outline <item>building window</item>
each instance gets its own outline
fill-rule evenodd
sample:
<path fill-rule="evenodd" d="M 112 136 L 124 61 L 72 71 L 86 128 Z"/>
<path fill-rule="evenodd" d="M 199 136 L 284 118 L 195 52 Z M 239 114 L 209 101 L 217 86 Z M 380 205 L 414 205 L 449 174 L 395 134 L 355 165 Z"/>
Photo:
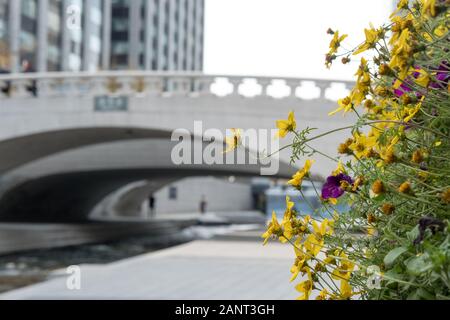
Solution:
<path fill-rule="evenodd" d="M 173 186 L 169 187 L 169 199 L 172 200 L 176 200 L 177 198 L 177 187 Z"/>
<path fill-rule="evenodd" d="M 35 19 L 37 14 L 37 5 L 36 1 L 32 0 L 22 0 L 21 7 L 22 5 L 22 13 L 23 15 L 29 17 L 27 18 Z"/>

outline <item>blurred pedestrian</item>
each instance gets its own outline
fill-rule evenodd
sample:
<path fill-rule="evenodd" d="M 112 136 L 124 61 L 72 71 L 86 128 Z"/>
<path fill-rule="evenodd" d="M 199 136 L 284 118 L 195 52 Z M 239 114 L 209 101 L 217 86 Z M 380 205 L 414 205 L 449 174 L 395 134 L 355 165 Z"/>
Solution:
<path fill-rule="evenodd" d="M 31 63 L 29 60 L 23 60 L 22 63 L 22 72 L 25 73 L 31 73 L 36 72 Z M 31 80 L 31 84 L 26 87 L 28 91 L 30 91 L 36 98 L 37 94 L 37 84 L 36 80 Z"/>
<path fill-rule="evenodd" d="M 153 194 L 151 194 L 149 198 L 150 217 L 153 218 L 155 214 L 155 202 L 156 200 Z"/>
<path fill-rule="evenodd" d="M 200 212 L 201 214 L 205 214 L 207 209 L 207 203 L 205 195 L 202 195 L 200 203 Z"/>
<path fill-rule="evenodd" d="M 5 81 L 3 86 L 1 88 L 0 86 L 0 91 L 4 93 L 2 94 L 8 95 L 10 94 L 11 86 L 11 82 L 9 81 Z M 10 71 L 6 69 L 0 67 L 0 75 L 5 74 L 10 74 Z"/>

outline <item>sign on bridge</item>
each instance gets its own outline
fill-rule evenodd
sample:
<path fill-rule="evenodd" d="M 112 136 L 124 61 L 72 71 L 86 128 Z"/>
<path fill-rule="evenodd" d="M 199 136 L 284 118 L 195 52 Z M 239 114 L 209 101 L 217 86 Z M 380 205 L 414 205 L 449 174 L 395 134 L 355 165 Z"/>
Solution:
<path fill-rule="evenodd" d="M 94 104 L 94 110 L 100 112 L 107 112 L 128 111 L 128 97 L 126 96 L 110 96 L 104 95 L 106 96 L 99 96 L 95 97 Z"/>

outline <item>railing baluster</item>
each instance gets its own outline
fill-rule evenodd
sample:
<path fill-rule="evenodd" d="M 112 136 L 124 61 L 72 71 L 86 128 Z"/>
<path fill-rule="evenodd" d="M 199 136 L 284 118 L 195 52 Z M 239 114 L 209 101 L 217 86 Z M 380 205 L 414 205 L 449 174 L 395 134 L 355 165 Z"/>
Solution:
<path fill-rule="evenodd" d="M 232 86 L 230 97 L 240 95 L 239 90 L 245 79 L 256 79 L 257 84 L 261 87 L 261 94 L 256 95 L 262 97 L 269 97 L 269 88 L 279 80 L 283 80 L 290 89 L 290 93 L 279 98 L 297 98 L 296 93 L 297 88 L 301 86 L 302 82 L 314 82 L 316 87 L 320 88 L 320 96 L 316 99 L 325 99 L 326 91 L 334 81 L 330 80 L 306 79 L 296 78 L 264 77 L 213 75 L 207 75 L 195 73 L 130 71 L 107 71 L 93 75 L 89 73 L 52 73 L 20 74 L 0 75 L 0 98 L 4 99 L 15 98 L 49 97 L 63 95 L 67 96 L 102 95 L 137 95 L 141 96 L 166 94 L 164 96 L 179 95 L 204 96 L 212 94 L 210 87 L 217 78 L 226 79 Z M 354 82 L 346 81 L 337 81 L 345 84 L 346 88 L 351 89 Z"/>
<path fill-rule="evenodd" d="M 325 99 L 326 91 L 330 86 L 331 82 L 332 81 L 327 81 L 317 80 L 316 79 L 315 84 L 320 90 L 320 94 L 319 98 L 321 99 Z"/>
<path fill-rule="evenodd" d="M 297 80 L 286 80 L 286 84 L 290 89 L 290 95 L 289 93 L 288 97 L 293 98 L 299 98 L 296 96 L 296 92 L 297 88 L 301 85 L 301 82 Z"/>

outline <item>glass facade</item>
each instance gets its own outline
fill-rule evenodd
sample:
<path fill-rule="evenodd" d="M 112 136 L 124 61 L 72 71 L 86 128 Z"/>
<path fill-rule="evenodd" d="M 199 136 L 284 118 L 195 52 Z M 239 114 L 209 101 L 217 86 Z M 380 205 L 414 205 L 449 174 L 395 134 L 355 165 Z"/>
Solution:
<path fill-rule="evenodd" d="M 201 68 L 203 32 L 199 26 L 203 27 L 203 0 L 47 0 L 0 0 L 0 69 L 6 69 L 14 72 L 43 70 L 54 71 L 96 71 L 102 68 L 117 70 L 130 69 L 171 70 L 197 70 Z M 79 13 L 79 18 L 73 19 L 73 8 Z"/>
<path fill-rule="evenodd" d="M 112 14 L 111 37 L 111 69 L 124 69 L 128 68 L 129 62 L 129 32 L 130 18 L 129 20 L 130 12 L 130 0 L 112 0 Z"/>
<path fill-rule="evenodd" d="M 9 57 L 8 34 L 8 0 L 0 0 L 0 70 L 7 70 L 10 68 L 9 63 Z"/>
<path fill-rule="evenodd" d="M 58 71 L 62 70 L 62 50 L 62 19 L 63 7 L 62 0 L 49 0 L 48 15 L 48 42 L 47 47 L 48 52 L 47 59 L 47 67 L 48 71 Z"/>
<path fill-rule="evenodd" d="M 19 37 L 19 59 L 25 70 L 21 70 L 29 72 L 36 70 L 37 58 L 37 33 L 36 35 L 37 27 L 37 0 L 21 0 L 21 25 Z M 26 62 L 27 62 L 28 67 L 24 67 Z"/>
<path fill-rule="evenodd" d="M 89 16 L 86 21 L 89 25 L 89 31 L 86 35 L 87 39 L 87 47 L 83 47 L 83 55 L 88 58 L 86 59 L 87 63 L 85 69 L 89 71 L 94 71 L 99 70 L 101 65 L 102 29 L 102 0 L 85 0 L 85 7 L 90 6 L 89 11 Z M 85 25 L 84 28 L 88 28 Z"/>
<path fill-rule="evenodd" d="M 78 28 L 66 28 L 68 35 L 69 48 L 68 57 L 66 68 L 70 71 L 80 71 L 82 68 L 82 52 L 83 48 L 82 45 L 83 27 L 82 23 Z M 84 2 L 81 0 L 71 0 L 71 5 L 77 6 L 81 13 L 81 21 L 83 21 L 83 6 Z"/>

